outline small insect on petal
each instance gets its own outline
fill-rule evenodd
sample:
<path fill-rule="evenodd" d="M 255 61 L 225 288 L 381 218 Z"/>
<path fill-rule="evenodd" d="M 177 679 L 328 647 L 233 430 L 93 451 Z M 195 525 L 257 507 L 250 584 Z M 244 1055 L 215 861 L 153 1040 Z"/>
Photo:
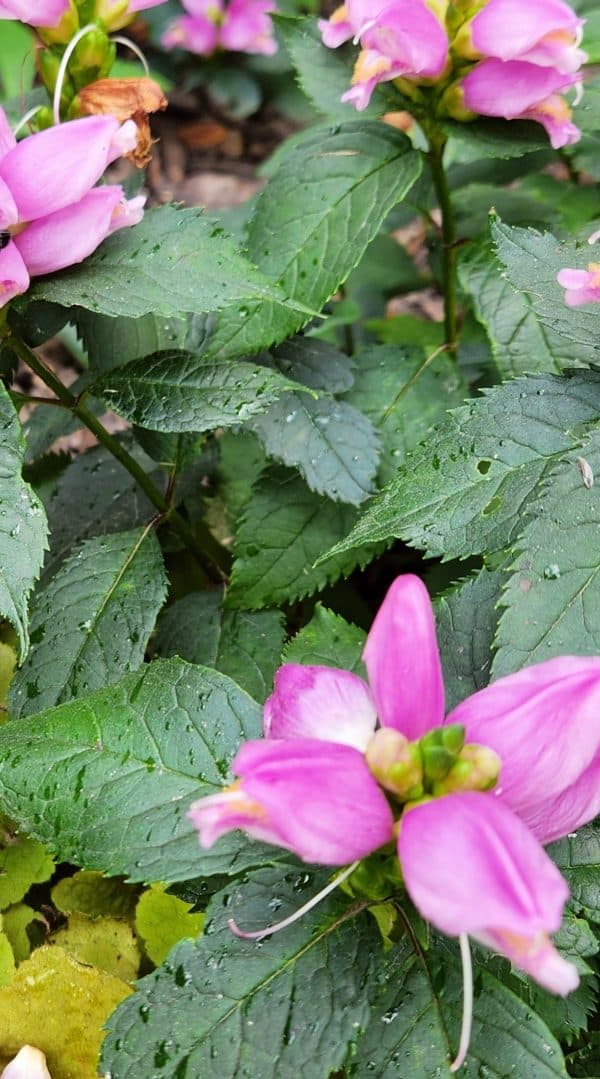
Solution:
<path fill-rule="evenodd" d="M 588 489 L 592 488 L 594 484 L 594 474 L 592 468 L 587 460 L 582 457 L 577 457 L 577 462 L 581 473 L 584 486 Z"/>

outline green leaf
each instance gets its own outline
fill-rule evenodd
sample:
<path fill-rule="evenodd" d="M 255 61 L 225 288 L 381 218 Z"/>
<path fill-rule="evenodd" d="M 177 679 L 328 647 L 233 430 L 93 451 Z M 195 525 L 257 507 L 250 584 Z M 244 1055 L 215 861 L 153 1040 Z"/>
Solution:
<path fill-rule="evenodd" d="M 281 30 L 296 71 L 298 83 L 315 108 L 321 113 L 335 121 L 346 122 L 352 118 L 352 106 L 340 101 L 341 97 L 350 87 L 353 64 L 357 53 L 351 46 L 334 50 L 324 46 L 316 23 L 310 19 L 295 20 L 279 18 L 277 23 Z M 387 105 L 383 96 L 376 93 L 367 106 L 366 116 L 375 118 L 385 112 Z"/>
<path fill-rule="evenodd" d="M 16 718 L 36 713 L 109 684 L 142 664 L 148 639 L 166 595 L 167 583 L 160 547 L 155 535 L 146 528 L 85 541 L 64 564 L 47 585 L 36 592 L 31 619 L 32 650 L 13 680 L 9 697 L 12 715 Z"/>
<path fill-rule="evenodd" d="M 219 589 L 209 592 L 192 592 L 166 609 L 159 619 L 155 646 L 157 654 L 164 657 L 179 655 L 182 659 L 214 668 L 229 676 L 256 700 L 262 703 L 271 690 L 274 672 L 279 663 L 284 638 L 283 619 L 279 611 L 248 612 L 223 610 L 223 590 Z"/>
<path fill-rule="evenodd" d="M 597 487 L 585 487 L 579 462 L 584 460 L 593 473 L 600 474 L 600 431 L 595 430 L 584 444 L 579 459 L 575 454 L 555 464 L 548 474 L 539 498 L 529 506 L 529 521 L 517 542 L 518 556 L 511 566 L 512 574 L 501 600 L 504 611 L 500 619 L 496 641 L 497 653 L 493 667 L 494 678 L 505 675 L 526 666 L 567 653 L 578 655 L 597 655 L 600 651 L 600 554 L 597 537 L 600 521 L 600 501 Z"/>
<path fill-rule="evenodd" d="M 129 319 L 151 314 L 162 318 L 181 317 L 184 312 L 211 312 L 234 306 L 240 318 L 240 305 L 250 300 L 282 302 L 284 298 L 237 250 L 224 231 L 197 209 L 176 209 L 170 205 L 147 211 L 139 225 L 114 233 L 83 263 L 54 275 L 36 280 L 27 294 L 28 302 L 42 299 L 68 307 L 75 306 L 112 317 L 123 316 Z"/>
<path fill-rule="evenodd" d="M 356 519 L 356 511 L 351 507 L 329 501 L 309 490 L 299 478 L 274 468 L 264 475 L 254 489 L 239 526 L 234 549 L 234 562 L 227 604 L 234 607 L 259 608 L 301 598 L 350 573 L 358 565 L 364 565 L 376 555 L 376 548 L 367 545 L 329 561 L 325 566 L 315 568 L 314 563 L 320 554 L 347 533 Z"/>
<path fill-rule="evenodd" d="M 313 338 L 299 335 L 284 343 L 274 350 L 272 357 L 277 369 L 285 376 L 312 389 L 328 391 L 330 393 L 342 393 L 352 386 L 354 379 L 352 362 L 349 357 L 330 344 Z"/>
<path fill-rule="evenodd" d="M 302 868 L 289 871 L 282 880 L 281 870 L 260 871 L 239 886 L 231 885 L 213 898 L 208 910 L 205 934 L 196 943 L 184 942 L 173 950 L 164 966 L 138 984 L 137 994 L 111 1017 L 101 1065 L 114 1079 L 153 1074 L 156 1067 L 167 1068 L 170 1075 L 206 1076 L 217 1073 L 220 1079 L 249 1075 L 267 1079 L 322 1079 L 341 1068 L 348 1049 L 367 1020 L 369 990 L 381 944 L 374 921 L 364 914 L 351 918 L 346 896 L 328 899 L 288 929 L 259 944 L 234 938 L 227 924 L 232 916 L 243 927 L 262 927 L 292 912 L 327 880 L 327 875 Z"/>
<path fill-rule="evenodd" d="M 4 834 L 0 834 L 0 911 L 22 900 L 33 884 L 45 882 L 52 876 L 55 867 L 54 860 L 48 851 L 35 839 L 22 835 L 9 835 L 4 829 Z"/>
<path fill-rule="evenodd" d="M 28 932 L 28 928 L 37 922 L 46 929 L 44 917 L 27 904 L 17 903 L 2 912 L 1 921 L 3 932 L 8 939 L 16 964 L 20 963 L 30 956 L 32 948 L 31 942 Z M 2 964 L 0 959 L 0 970 Z"/>
<path fill-rule="evenodd" d="M 42 505 L 30 486 L 21 479 L 21 472 L 26 446 L 18 418 L 6 390 L 0 386 L 0 613 L 11 622 L 18 634 L 21 659 L 26 655 L 28 648 L 28 621 L 27 600 L 41 568 L 46 547 L 47 525 Z"/>
<path fill-rule="evenodd" d="M 47 506 L 51 537 L 51 549 L 45 567 L 45 574 L 53 571 L 78 543 L 90 538 L 112 532 L 127 530 L 150 520 L 155 512 L 153 505 L 141 491 L 135 478 L 101 445 L 76 457 L 60 477 L 54 494 Z M 162 473 L 138 446 L 128 443 L 126 448 L 162 490 L 165 483 Z"/>
<path fill-rule="evenodd" d="M 283 656 L 284 662 L 337 667 L 352 671 L 366 678 L 366 672 L 361 657 L 366 637 L 365 631 L 349 622 L 339 615 L 318 603 L 311 619 L 286 645 Z"/>
<path fill-rule="evenodd" d="M 22 99 L 25 93 L 32 88 L 35 76 L 35 40 L 30 28 L 15 20 L 5 17 L 0 24 L 0 99 L 3 101 L 8 98 L 18 97 Z M 27 109 L 23 108 L 23 114 Z"/>
<path fill-rule="evenodd" d="M 552 330 L 541 322 L 534 309 L 531 292 L 515 291 L 502 272 L 502 265 L 487 243 L 471 246 L 459 265 L 459 274 L 461 285 L 471 298 L 477 318 L 484 326 L 489 337 L 496 366 L 502 379 L 537 371 L 559 373 L 565 364 L 578 362 L 579 353 L 578 346 Z"/>
<path fill-rule="evenodd" d="M 53 904 L 60 911 L 68 915 L 75 912 L 95 917 L 102 915 L 110 915 L 129 920 L 133 914 L 137 899 L 138 889 L 117 878 L 108 878 L 97 872 L 78 871 L 72 876 L 63 878 L 53 887 L 51 895 Z"/>
<path fill-rule="evenodd" d="M 466 554 L 499 550 L 513 541 L 523 528 L 523 515 L 531 503 L 539 483 L 553 467 L 554 462 L 578 445 L 577 427 L 595 421 L 600 411 L 600 376 L 594 372 L 578 372 L 568 379 L 544 374 L 516 380 L 487 391 L 466 406 L 452 411 L 425 444 L 412 453 L 389 486 L 371 502 L 350 535 L 329 552 L 333 557 L 367 542 L 399 537 L 435 556 L 464 558 Z"/>
<path fill-rule="evenodd" d="M 206 360 L 187 352 L 166 352 L 135 361 L 112 372 L 105 380 L 95 384 L 95 389 L 107 399 L 113 409 L 141 427 L 164 432 L 206 431 L 236 425 L 265 410 L 293 384 L 278 373 L 266 367 L 240 361 Z"/>
<path fill-rule="evenodd" d="M 578 829 L 576 833 L 567 836 L 548 846 L 548 852 L 556 863 L 567 880 L 571 893 L 571 906 L 595 923 L 600 923 L 600 826 L 598 822 L 594 822 Z"/>
<path fill-rule="evenodd" d="M 379 975 L 379 995 L 374 1002 L 369 1023 L 349 1063 L 349 1074 L 358 1078 L 368 1074 L 378 1079 L 396 1079 L 401 1075 L 413 1079 L 450 1078 L 449 1063 L 456 1051 L 461 1019 L 463 989 L 460 968 L 453 950 L 441 942 L 416 954 L 405 938 L 388 954 Z M 467 1079 L 505 1079 L 510 1075 L 541 1079 L 567 1075 L 559 1045 L 548 1029 L 527 1005 L 475 960 L 474 965 L 475 986 L 474 1021 L 467 1060 L 460 1073 Z"/>
<path fill-rule="evenodd" d="M 58 946 L 78 962 L 97 969 L 127 982 L 131 982 L 136 978 L 139 968 L 141 957 L 131 926 L 117 918 L 108 916 L 92 917 L 79 913 L 72 913 L 67 925 L 58 929 L 48 941 L 54 946 Z"/>
<path fill-rule="evenodd" d="M 383 452 L 378 473 L 382 482 L 387 482 L 405 460 L 408 453 L 426 436 L 449 408 L 461 404 L 468 395 L 468 389 L 455 363 L 443 354 L 425 356 L 422 349 L 385 346 L 370 346 L 355 355 L 355 379 L 353 388 L 346 394 L 344 400 L 362 410 L 372 421 L 382 438 Z"/>
<path fill-rule="evenodd" d="M 191 913 L 191 904 L 184 902 L 175 896 L 165 892 L 163 885 L 155 884 L 141 895 L 136 908 L 135 917 L 136 932 L 143 941 L 146 953 L 153 963 L 158 966 L 163 963 L 172 947 L 179 941 L 185 938 L 196 938 L 201 931 L 204 921 L 204 913 Z"/>
<path fill-rule="evenodd" d="M 462 161 L 478 161 L 483 157 L 507 159 L 521 156 L 541 150 L 550 150 L 546 133 L 540 125 L 535 122 L 484 118 L 471 122 L 444 121 L 443 126 L 449 138 L 449 155 Z"/>
<path fill-rule="evenodd" d="M 75 318 L 78 332 L 86 351 L 91 370 L 96 373 L 105 373 L 139 358 L 151 355 L 157 352 L 184 348 L 188 329 L 188 320 L 181 318 L 161 319 L 150 313 L 133 319 L 123 316 L 117 318 L 81 309 L 75 309 Z"/>
<path fill-rule="evenodd" d="M 358 263 L 369 242 L 376 236 L 390 209 L 404 198 L 420 174 L 421 158 L 404 135 L 381 123 L 353 120 L 335 129 L 308 135 L 285 159 L 258 200 L 248 231 L 249 253 L 260 269 L 281 284 L 284 292 L 308 307 L 319 310 Z"/>
<path fill-rule="evenodd" d="M 438 598 L 434 602 L 438 642 L 442 663 L 446 696 L 446 711 L 450 711 L 465 698 L 488 684 L 492 662 L 494 637 L 499 617 L 497 609 L 506 575 L 502 570 L 490 571 L 484 568 L 478 574 L 466 580 L 453 590 Z"/>
<path fill-rule="evenodd" d="M 312 399 L 296 392 L 283 395 L 267 412 L 252 422 L 251 428 L 261 441 L 267 454 L 288 466 L 296 466 L 310 489 L 333 500 L 357 505 L 372 493 L 372 482 L 377 470 L 379 455 L 379 440 L 370 420 L 354 406 L 330 398 Z"/>
<path fill-rule="evenodd" d="M 134 881 L 157 879 L 169 881 L 242 869 L 249 865 L 268 864 L 277 859 L 277 852 L 237 835 L 222 840 L 209 852 L 201 852 L 194 828 L 185 815 L 192 800 L 221 790 L 231 779 L 228 767 L 241 741 L 261 735 L 261 708 L 224 675 L 174 659 L 158 660 L 109 687 L 32 717 L 7 724 L 0 730 L 0 808 L 40 840 L 47 842 L 63 861 L 130 877 Z"/>
<path fill-rule="evenodd" d="M 595 304 L 573 309 L 567 306 L 564 299 L 565 291 L 556 281 L 556 274 L 563 268 L 585 268 L 593 259 L 593 250 L 585 243 L 561 242 L 549 233 L 542 234 L 534 230 L 507 226 L 498 220 L 494 220 L 491 227 L 499 259 L 506 268 L 508 279 L 513 287 L 525 294 L 539 321 L 556 333 L 569 339 L 571 350 L 575 344 L 580 362 L 597 362 L 600 357 L 598 340 L 599 316 Z"/>

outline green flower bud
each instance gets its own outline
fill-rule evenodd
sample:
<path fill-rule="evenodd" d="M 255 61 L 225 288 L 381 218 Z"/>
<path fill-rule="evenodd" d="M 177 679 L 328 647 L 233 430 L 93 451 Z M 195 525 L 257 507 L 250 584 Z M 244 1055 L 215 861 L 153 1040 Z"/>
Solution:
<path fill-rule="evenodd" d="M 390 885 L 380 865 L 373 859 L 368 858 L 362 861 L 350 877 L 348 882 L 354 894 L 362 896 L 368 899 L 381 900 L 390 894 Z"/>
<path fill-rule="evenodd" d="M 372 737 L 367 747 L 365 756 L 368 767 L 379 783 L 386 789 L 403 799 L 419 797 L 423 790 L 422 783 L 423 774 L 420 750 L 418 744 L 409 742 L 405 736 L 392 728 L 379 728 Z"/>
<path fill-rule="evenodd" d="M 424 774 L 427 781 L 431 782 L 444 779 L 449 772 L 456 760 L 456 755 L 441 745 L 430 744 L 422 747 L 422 754 Z"/>
<path fill-rule="evenodd" d="M 61 60 L 62 50 L 56 47 L 51 47 L 39 51 L 37 57 L 38 70 L 44 85 L 51 95 L 55 87 Z"/>
<path fill-rule="evenodd" d="M 464 745 L 465 735 L 465 729 L 463 725 L 459 724 L 450 724 L 441 728 L 441 744 L 453 754 L 459 754 Z"/>
<path fill-rule="evenodd" d="M 69 7 L 56 27 L 36 27 L 39 36 L 46 45 L 56 44 L 66 45 L 72 39 L 79 28 L 80 24 L 77 10 L 72 0 Z"/>
<path fill-rule="evenodd" d="M 433 784 L 432 793 L 437 796 L 460 791 L 485 791 L 494 787 L 498 779 L 501 767 L 501 759 L 491 748 L 474 744 L 468 744 L 462 750 L 459 758 L 452 767 L 446 776 Z"/>
<path fill-rule="evenodd" d="M 116 47 L 108 37 L 105 31 L 98 27 L 90 31 L 80 40 L 75 48 L 68 68 L 69 74 L 77 90 L 106 76 L 110 71 L 114 63 L 116 54 Z"/>

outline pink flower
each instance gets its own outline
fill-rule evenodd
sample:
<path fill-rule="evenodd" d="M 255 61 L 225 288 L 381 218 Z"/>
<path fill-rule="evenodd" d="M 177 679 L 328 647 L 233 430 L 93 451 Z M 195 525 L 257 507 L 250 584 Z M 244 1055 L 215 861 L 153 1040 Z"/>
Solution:
<path fill-rule="evenodd" d="M 575 74 L 563 74 L 549 66 L 541 66 L 521 60 L 504 61 L 496 59 L 487 59 L 476 65 L 462 80 L 460 86 L 464 108 L 472 114 L 500 117 L 510 120 L 515 119 L 533 120 L 544 126 L 555 149 L 576 142 L 582 133 L 571 121 L 571 110 L 560 95 L 560 91 L 579 82 Z"/>
<path fill-rule="evenodd" d="M 110 185 L 93 187 L 109 163 L 136 146 L 136 127 L 132 120 L 121 125 L 111 116 L 93 116 L 65 123 L 30 136 L 17 143 L 4 114 L 0 109 L 0 307 L 27 289 L 30 277 L 51 272 L 82 261 L 114 230 L 138 222 L 143 214 L 143 198 L 124 200 L 121 186 Z"/>
<path fill-rule="evenodd" d="M 22 21 L 34 26 L 47 27 L 55 27 L 69 10 L 70 6 L 69 0 L 23 0 L 0 0 L 0 19 L 9 19 Z"/>
<path fill-rule="evenodd" d="M 355 66 L 351 89 L 342 96 L 342 101 L 350 101 L 361 112 L 368 104 L 372 93 L 377 83 L 402 77 L 415 82 L 437 78 L 445 71 L 448 55 L 448 40 L 445 28 L 423 0 L 389 0 L 368 6 L 365 0 L 349 0 L 346 4 L 336 10 L 328 21 L 321 20 L 319 24 L 325 45 L 335 47 L 352 37 L 360 41 L 362 48 Z"/>
<path fill-rule="evenodd" d="M 558 273 L 557 280 L 560 285 L 566 289 L 565 298 L 566 304 L 571 307 L 581 306 L 589 303 L 600 302 L 600 263 L 588 263 L 588 270 L 565 268 Z"/>
<path fill-rule="evenodd" d="M 273 0 L 230 0 L 226 6 L 224 0 L 182 0 L 188 15 L 175 19 L 161 39 L 167 48 L 178 47 L 202 55 L 210 55 L 218 48 L 233 51 L 270 55 L 277 51 L 277 44 L 273 35 L 273 27 L 268 13 L 277 9 Z"/>
<path fill-rule="evenodd" d="M 558 930 L 568 887 L 540 845 L 589 821 L 600 809 L 600 658 L 563 657 L 535 665 L 475 693 L 444 718 L 444 694 L 432 607 L 420 579 L 407 574 L 393 583 L 373 623 L 363 654 L 370 685 L 349 671 L 287 664 L 277 672 L 274 691 L 264 707 L 265 740 L 245 743 L 232 764 L 238 780 L 227 790 L 196 802 L 189 811 L 203 847 L 234 827 L 293 851 L 304 860 L 339 866 L 360 858 L 396 837 L 405 888 L 422 914 L 449 936 L 468 934 L 506 956 L 553 992 L 565 994 L 577 986 L 577 971 L 557 954 L 548 935 Z M 493 790 L 501 758 L 501 785 Z"/>
<path fill-rule="evenodd" d="M 505 61 L 520 60 L 542 66 L 549 66 L 561 73 L 574 73 L 588 57 L 578 46 L 584 21 L 577 16 L 568 5 L 560 0 L 528 0 L 525 4 L 520 0 L 488 0 L 467 26 L 475 56 L 491 57 Z"/>

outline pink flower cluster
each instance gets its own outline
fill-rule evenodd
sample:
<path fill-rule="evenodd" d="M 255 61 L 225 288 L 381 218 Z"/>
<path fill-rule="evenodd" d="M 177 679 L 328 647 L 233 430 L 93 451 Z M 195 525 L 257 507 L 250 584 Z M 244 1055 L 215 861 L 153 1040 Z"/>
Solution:
<path fill-rule="evenodd" d="M 92 116 L 62 124 L 27 137 L 17 144 L 4 113 L 0 108 L 0 307 L 28 288 L 30 277 L 45 274 L 82 261 L 114 230 L 139 222 L 143 214 L 144 197 L 126 200 L 119 185 L 94 186 L 112 161 L 136 147 L 137 131 L 133 120 L 121 124 L 112 116 Z"/>
<path fill-rule="evenodd" d="M 274 691 L 264 709 L 264 739 L 243 744 L 232 765 L 238 779 L 226 790 L 196 802 L 189 811 L 203 847 L 210 847 L 222 834 L 239 827 L 255 838 L 287 848 L 307 862 L 341 867 L 395 842 L 405 887 L 422 915 L 448 936 L 469 935 L 507 957 L 552 992 L 565 995 L 579 983 L 575 968 L 558 954 L 548 935 L 558 930 L 569 888 L 541 846 L 579 827 L 600 811 L 600 658 L 560 657 L 501 679 L 466 699 L 444 719 L 444 692 L 432 607 L 421 580 L 408 574 L 393 583 L 375 619 L 363 653 L 370 684 L 346 670 L 288 664 L 278 670 Z"/>
<path fill-rule="evenodd" d="M 168 48 L 178 47 L 203 56 L 209 56 L 218 49 L 256 54 L 273 55 L 277 50 L 277 44 L 273 35 L 273 26 L 268 14 L 277 8 L 272 0 L 220 0 L 182 0 L 187 14 L 174 20 L 162 38 L 162 43 Z"/>
<path fill-rule="evenodd" d="M 319 22 L 325 44 L 333 48 L 352 38 L 361 45 L 350 89 L 341 99 L 351 102 L 360 110 L 365 108 L 377 83 L 401 78 L 415 84 L 441 83 L 446 92 L 442 102 L 450 113 L 460 119 L 471 119 L 477 115 L 537 121 L 544 126 L 555 149 L 575 141 L 580 137 L 562 92 L 580 84 L 579 69 L 587 55 L 578 47 L 583 23 L 563 0 L 492 0 L 471 6 L 479 9 L 449 38 L 446 21 L 449 5 L 441 0 L 347 0 L 328 20 Z M 464 68 L 465 60 L 471 62 L 470 68 L 456 80 L 456 64 Z M 452 25 L 456 23 L 456 10 L 452 10 Z"/>

